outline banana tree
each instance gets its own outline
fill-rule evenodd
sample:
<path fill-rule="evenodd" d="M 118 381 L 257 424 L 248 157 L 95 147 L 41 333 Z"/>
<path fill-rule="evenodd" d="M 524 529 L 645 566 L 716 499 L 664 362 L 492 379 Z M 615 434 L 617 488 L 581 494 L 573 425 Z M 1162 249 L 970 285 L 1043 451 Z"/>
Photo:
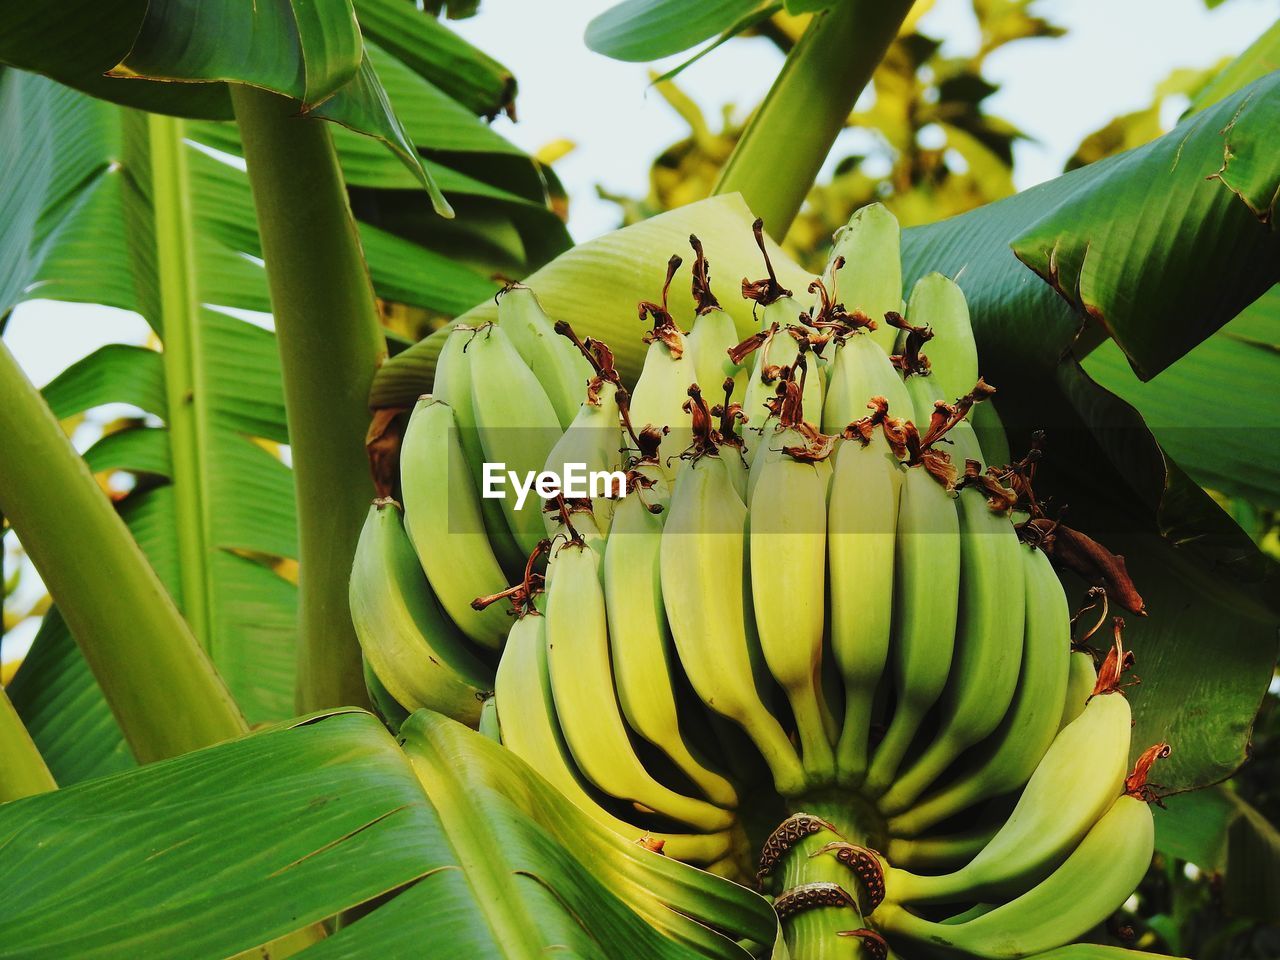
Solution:
<path fill-rule="evenodd" d="M 430 552 L 459 567 L 478 531 L 450 528 L 452 481 L 399 489 L 399 460 L 466 470 L 416 425 L 463 403 L 507 412 L 489 427 L 514 434 L 562 366 L 621 411 L 642 401 L 649 361 L 683 340 L 748 343 L 814 279 L 762 235 L 784 236 L 836 135 L 911 4 L 787 2 L 788 12 L 814 15 L 708 199 L 574 248 L 554 213 L 555 177 L 480 122 L 512 105 L 514 79 L 435 20 L 398 0 L 241 4 L 188 0 L 101 6 L 73 0 L 34 10 L 10 3 L 0 53 L 4 241 L 0 307 L 37 297 L 113 305 L 142 314 L 164 349 L 110 346 L 69 369 L 38 393 L 0 349 L 0 506 L 57 602 L 0 707 L 0 873 L 10 910 L 0 956 L 456 955 L 621 957 L 882 955 L 937 950 L 983 955 L 1122 956 L 1118 947 L 1053 940 L 990 941 L 1036 913 L 988 877 L 989 903 L 955 919 L 880 898 L 908 886 L 885 825 L 853 780 L 783 788 L 790 723 L 800 728 L 806 777 L 813 774 L 802 696 L 781 707 L 770 769 L 702 689 L 728 667 L 694 662 L 696 622 L 668 613 L 682 671 L 666 695 L 681 717 L 697 716 L 696 749 L 752 800 L 727 830 L 718 805 L 697 800 L 657 817 L 692 767 L 628 709 L 624 726 L 608 682 L 591 683 L 591 649 L 554 658 L 555 637 L 574 637 L 591 615 L 556 598 L 600 592 L 601 565 L 565 506 L 557 518 L 559 576 L 501 553 L 541 526 L 489 514 L 498 604 L 511 602 L 518 619 L 485 650 L 444 596 Z M 1256 706 L 1274 671 L 1277 623 L 1269 563 L 1199 484 L 1220 477 L 1275 495 L 1254 444 L 1231 440 L 1218 456 L 1176 434 L 1179 368 L 1247 324 L 1249 343 L 1275 343 L 1277 95 L 1273 29 L 1221 74 L 1169 135 L 996 204 L 901 234 L 868 211 L 845 233 L 810 318 L 846 345 L 888 312 L 871 345 L 910 374 L 931 318 L 944 401 L 973 387 L 941 361 L 967 342 L 997 393 L 971 415 L 988 462 L 1035 468 L 1035 499 L 1033 531 L 1062 529 L 1046 595 L 1076 597 L 1099 578 L 1136 614 L 1124 636 L 1145 682 L 1121 695 L 1121 648 L 1092 680 L 1106 709 L 1131 702 L 1135 727 L 1115 761 L 1127 773 L 1122 807 L 1146 810 L 1149 744 L 1174 744 L 1157 773 L 1164 796 L 1219 782 L 1243 762 Z M 782 3 L 628 0 L 593 23 L 587 41 L 606 54 L 642 61 L 729 38 L 782 8 Z M 478 702 L 449 707 L 396 682 L 433 675 L 425 654 L 399 673 L 376 655 L 406 617 L 471 659 Z M 695 457 L 671 495 L 669 523 L 696 523 L 735 499 L 729 486 L 684 494 L 735 434 L 731 387 L 714 427 L 711 405 L 690 394 Z M 1143 868 L 1151 852 L 1100 810 L 1094 827 L 1037 896 L 1119 906 L 1083 850 L 1105 823 Z M 660 771 L 640 809 L 605 797 L 586 760 L 592 735 L 624 756 L 641 735 L 640 766 Z M 366 611 L 348 600 L 353 561 L 388 567 L 407 559 L 394 616 L 357 638 Z M 120 400 L 152 417 L 76 456 L 57 420 Z M 528 330 L 572 335 L 537 363 L 500 346 L 524 295 L 499 289 L 492 275 L 520 276 L 537 297 Z M 801 441 L 818 442 L 799 408 L 814 339 L 785 364 L 778 417 Z M 993 799 L 950 852 L 981 849 L 1033 773 L 1029 768 Z M 864 418 L 864 442 L 965 444 L 967 405 L 936 436 L 898 441 L 887 417 Z M 693 305 L 662 288 L 662 265 L 694 235 Z M 887 410 L 927 424 L 934 398 L 892 375 Z M 401 305 L 451 324 L 410 346 L 387 325 Z M 457 383 L 484 362 L 525 386 L 503 398 Z M 770 631 L 758 605 L 763 656 L 777 677 L 796 615 Z M 140 479 L 115 510 L 91 474 L 114 469 Z M 664 478 L 657 457 L 630 478 L 632 505 Z M 674 576 L 669 591 L 715 569 L 713 554 Z M 768 271 L 746 300 L 724 283 Z M 636 331 L 636 302 L 656 320 L 648 343 Z M 1246 418 L 1251 402 L 1218 396 L 1216 408 Z M 371 529 L 401 537 L 373 558 Z M 745 865 L 763 845 L 764 891 Z M 550 448 L 567 423 L 525 435 Z M 760 470 L 766 489 L 795 457 Z M 1067 545 L 1104 543 L 1082 564 Z M 951 699 L 983 700 L 981 687 L 967 683 Z M 601 624 L 616 600 L 600 596 L 592 609 Z M 537 749 L 538 719 L 560 714 Z"/>

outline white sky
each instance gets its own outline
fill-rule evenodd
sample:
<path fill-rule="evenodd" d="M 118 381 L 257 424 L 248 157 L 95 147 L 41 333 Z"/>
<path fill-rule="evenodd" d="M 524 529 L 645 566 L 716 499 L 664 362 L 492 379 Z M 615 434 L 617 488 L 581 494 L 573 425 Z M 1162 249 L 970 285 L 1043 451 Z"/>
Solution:
<path fill-rule="evenodd" d="M 1149 105 L 1154 87 L 1174 68 L 1208 66 L 1243 49 L 1274 22 L 1280 11 L 1278 0 L 1231 0 L 1210 11 L 1201 0 L 1042 0 L 1034 9 L 1069 30 L 1066 38 L 1018 42 L 988 58 L 986 75 L 1002 89 L 988 101 L 990 108 L 1036 140 L 1018 146 L 1015 180 L 1021 189 L 1057 175 L 1081 139 L 1115 115 Z M 686 127 L 657 94 L 647 89 L 649 65 L 619 63 L 589 52 L 580 41 L 587 21 L 611 4 L 605 0 L 484 0 L 480 16 L 451 26 L 512 69 L 520 81 L 519 124 L 500 117 L 494 127 L 528 151 L 565 137 L 578 147 L 556 166 L 571 200 L 570 230 L 582 241 L 615 227 L 618 208 L 595 197 L 595 186 L 635 197 L 646 194 L 648 167 L 655 153 L 686 133 Z M 137 317 L 101 307 L 36 302 L 17 308 L 4 339 L 35 383 L 42 385 L 69 364 L 111 341 L 143 342 L 148 331 Z M 767 40 L 731 41 L 681 75 L 677 83 L 700 104 L 714 130 L 725 102 L 747 111 L 765 93 L 782 59 Z M 938 0 L 921 27 L 956 53 L 974 49 L 978 38 L 969 0 Z M 20 633 L 5 643 L 5 659 L 18 655 L 29 636 Z M 679 58 L 655 65 L 660 71 L 679 62 Z M 832 160 L 847 152 L 838 143 Z M 24 595 L 39 587 L 30 581 Z"/>

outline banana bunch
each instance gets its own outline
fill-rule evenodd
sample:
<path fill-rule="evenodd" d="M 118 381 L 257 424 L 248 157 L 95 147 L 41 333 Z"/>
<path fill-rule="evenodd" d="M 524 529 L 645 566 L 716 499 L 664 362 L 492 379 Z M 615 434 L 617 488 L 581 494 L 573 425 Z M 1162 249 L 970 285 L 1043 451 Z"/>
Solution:
<path fill-rule="evenodd" d="M 1169 747 L 1153 746 L 1129 772 L 1131 715 L 1122 688 L 1131 659 L 1119 633 L 1103 664 L 1077 643 L 1066 594 L 1043 546 L 1045 528 L 1029 522 L 1031 463 L 990 463 L 969 415 L 995 392 L 981 378 L 964 294 L 938 273 L 920 279 L 903 302 L 898 223 L 879 205 L 861 209 L 839 233 L 827 269 L 801 292 L 780 285 L 755 224 L 766 277 L 741 282 L 758 324 L 744 339 L 716 297 L 703 244 L 692 236 L 691 308 L 681 311 L 671 296 L 683 259 L 671 256 L 657 298 L 637 307 L 647 353 L 637 381 L 623 382 L 608 346 L 547 317 L 533 291 L 514 283 L 500 295 L 496 322 L 452 329 L 440 354 L 433 389 L 409 415 L 401 449 L 399 499 L 374 502 L 355 558 L 350 600 L 371 691 L 389 723 L 425 706 L 487 731 L 600 822 L 655 851 L 748 883 L 773 895 L 792 957 L 1063 956 L 1132 894 L 1153 853 L 1147 770 Z M 572 489 L 574 467 L 590 489 Z"/>

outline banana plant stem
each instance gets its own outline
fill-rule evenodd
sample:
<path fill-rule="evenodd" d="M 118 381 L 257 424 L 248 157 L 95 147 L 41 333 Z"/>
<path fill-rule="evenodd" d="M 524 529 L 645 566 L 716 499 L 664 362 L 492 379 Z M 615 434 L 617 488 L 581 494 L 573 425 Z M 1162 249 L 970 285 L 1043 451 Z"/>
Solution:
<path fill-rule="evenodd" d="M 0 686 L 0 803 L 57 789 L 57 785 L 38 750 L 4 691 Z"/>
<path fill-rule="evenodd" d="M 0 499 L 0 505 L 60 609 L 138 761 L 143 763 L 177 755 L 240 735 L 248 729 L 229 692 L 126 527 L 63 432 L 56 419 L 5 346 L 0 344 Z"/>
<path fill-rule="evenodd" d="M 372 287 L 328 127 L 324 122 L 298 118 L 298 104 L 269 92 L 232 84 L 232 98 L 244 148 L 268 279 L 281 362 L 297 501 L 300 561 L 300 628 L 296 704 L 301 713 L 343 705 L 368 706 L 358 645 L 347 604 L 347 584 L 359 532 L 374 492 L 363 443 L 369 422 L 368 395 L 373 376 L 386 354 Z"/>
<path fill-rule="evenodd" d="M 912 6 L 912 0 L 844 0 L 815 15 L 798 43 L 792 48 L 778 77 L 745 129 L 712 191 L 715 195 L 740 192 L 753 212 L 764 219 L 766 231 L 779 242 L 786 234 L 847 118 Z"/>

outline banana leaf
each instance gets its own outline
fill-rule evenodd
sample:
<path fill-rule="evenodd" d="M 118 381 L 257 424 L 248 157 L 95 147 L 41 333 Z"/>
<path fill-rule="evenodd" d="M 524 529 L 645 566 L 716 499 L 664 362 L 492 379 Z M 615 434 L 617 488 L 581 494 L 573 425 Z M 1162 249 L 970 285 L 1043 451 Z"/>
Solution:
<path fill-rule="evenodd" d="M 422 711 L 405 724 L 405 752 L 369 714 L 351 711 L 312 716 L 145 768 L 0 806 L 0 893 L 9 905 L 0 957 L 233 956 L 364 904 L 360 918 L 300 954 L 309 958 L 423 955 L 522 958 L 569 947 L 582 956 L 622 958 L 748 957 L 738 938 L 771 944 L 777 936 L 777 920 L 765 900 L 745 888 L 659 855 L 599 827 L 510 752 L 453 721 Z"/>
<path fill-rule="evenodd" d="M 595 17 L 586 28 L 585 42 L 592 50 L 618 60 L 631 61 L 653 60 L 681 52 L 728 29 L 757 10 L 772 5 L 766 0 L 709 0 L 692 6 L 680 0 L 624 0 Z"/>

